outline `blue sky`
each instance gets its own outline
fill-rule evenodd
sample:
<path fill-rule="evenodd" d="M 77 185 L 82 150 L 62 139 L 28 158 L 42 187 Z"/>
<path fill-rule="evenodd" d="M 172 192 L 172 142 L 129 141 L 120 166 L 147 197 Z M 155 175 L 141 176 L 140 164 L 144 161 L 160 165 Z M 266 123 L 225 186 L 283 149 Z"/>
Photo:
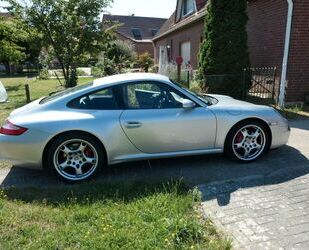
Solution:
<path fill-rule="evenodd" d="M 114 0 L 114 2 L 111 7 L 107 10 L 112 14 L 117 15 L 128 15 L 135 14 L 136 16 L 159 17 L 165 18 L 169 18 L 170 16 L 176 8 L 176 0 Z"/>

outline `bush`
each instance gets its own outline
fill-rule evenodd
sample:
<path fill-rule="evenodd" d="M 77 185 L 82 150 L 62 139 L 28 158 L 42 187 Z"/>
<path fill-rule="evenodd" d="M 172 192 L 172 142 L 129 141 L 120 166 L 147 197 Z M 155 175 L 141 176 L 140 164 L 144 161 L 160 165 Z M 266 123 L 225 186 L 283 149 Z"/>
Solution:
<path fill-rule="evenodd" d="M 227 94 L 237 97 L 241 97 L 239 91 L 234 91 L 241 89 L 244 85 L 243 70 L 249 67 L 249 56 L 247 44 L 247 36 L 246 27 L 248 18 L 246 13 L 247 1 L 245 0 L 211 0 L 207 12 L 205 20 L 204 38 L 199 55 L 199 78 L 202 88 L 214 93 Z"/>
<path fill-rule="evenodd" d="M 177 66 L 175 63 L 168 63 L 163 69 L 162 67 L 159 73 L 168 77 L 174 81 L 179 83 L 180 84 L 184 85 L 182 86 L 186 86 L 188 85 L 187 80 L 187 71 L 185 70 L 181 70 L 180 81 L 178 81 L 178 77 Z"/>
<path fill-rule="evenodd" d="M 115 40 L 117 41 L 114 41 L 107 53 L 104 59 L 104 63 L 106 70 L 105 70 L 107 75 L 109 75 L 115 73 L 121 73 L 122 69 L 125 68 L 130 68 L 132 64 L 136 59 L 137 55 L 135 51 L 134 45 L 128 42 L 123 41 L 119 40 Z"/>
<path fill-rule="evenodd" d="M 92 75 L 95 77 L 103 77 L 104 75 L 104 69 L 100 67 L 96 66 L 94 67 L 92 67 Z"/>
<path fill-rule="evenodd" d="M 49 72 L 47 68 L 44 68 L 39 71 L 39 76 L 38 74 L 39 79 L 46 80 L 49 78 Z"/>
<path fill-rule="evenodd" d="M 150 54 L 147 52 L 144 53 L 138 56 L 136 63 L 137 63 L 139 67 L 144 68 L 142 69 L 146 72 L 148 72 L 150 67 L 154 64 L 154 61 Z"/>
<path fill-rule="evenodd" d="M 117 74 L 125 72 L 125 69 L 130 68 L 136 58 L 136 53 L 133 45 L 127 42 L 121 41 L 114 41 L 111 46 L 106 53 L 102 53 L 98 58 L 98 62 L 96 64 L 92 69 L 92 75 L 96 77 L 100 77 Z"/>
<path fill-rule="evenodd" d="M 149 72 L 154 73 L 158 73 L 159 69 L 159 65 L 155 64 L 157 65 L 152 65 L 154 66 L 150 67 Z"/>
<path fill-rule="evenodd" d="M 88 74 L 84 73 L 86 72 L 81 69 L 77 69 L 76 74 L 77 72 L 77 76 L 85 76 Z"/>

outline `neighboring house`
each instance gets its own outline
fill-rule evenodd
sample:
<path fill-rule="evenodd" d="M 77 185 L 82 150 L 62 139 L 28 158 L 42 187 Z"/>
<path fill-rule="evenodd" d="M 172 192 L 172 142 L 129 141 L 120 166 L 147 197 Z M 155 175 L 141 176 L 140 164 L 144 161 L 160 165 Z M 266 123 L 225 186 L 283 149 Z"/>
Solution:
<path fill-rule="evenodd" d="M 248 0 L 248 14 L 249 18 L 248 27 L 248 45 L 250 53 L 251 67 L 277 67 L 277 85 L 281 88 L 280 103 L 303 103 L 305 95 L 309 93 L 309 0 Z M 207 0 L 177 0 L 177 6 L 175 12 L 162 27 L 153 40 L 155 48 L 155 59 L 157 63 L 165 63 L 175 61 L 177 56 L 182 56 L 186 64 L 188 61 L 195 70 L 198 66 L 198 55 L 200 44 L 202 39 Z"/>
<path fill-rule="evenodd" d="M 118 39 L 132 43 L 135 47 L 138 54 L 141 54 L 147 52 L 152 56 L 154 56 L 154 51 L 152 41 L 153 38 L 162 26 L 166 21 L 167 19 L 147 17 L 131 16 L 107 15 L 103 15 L 103 27 L 107 27 L 115 24 L 119 24 L 120 26 L 116 31 Z"/>
<path fill-rule="evenodd" d="M 190 64 L 194 70 L 198 67 L 198 59 L 197 57 L 202 39 L 204 23 L 204 19 L 206 12 L 205 6 L 207 1 L 205 0 L 177 0 L 176 10 L 155 36 L 153 40 L 155 49 L 155 59 L 157 63 L 161 63 L 174 62 L 179 55 L 184 59 L 184 64 Z"/>

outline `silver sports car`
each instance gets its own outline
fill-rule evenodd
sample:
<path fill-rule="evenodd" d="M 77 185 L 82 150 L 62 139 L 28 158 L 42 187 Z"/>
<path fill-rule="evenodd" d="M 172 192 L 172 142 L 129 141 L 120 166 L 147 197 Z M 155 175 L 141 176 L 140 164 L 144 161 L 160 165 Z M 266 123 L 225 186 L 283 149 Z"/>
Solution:
<path fill-rule="evenodd" d="M 4 125 L 0 128 L 0 158 L 12 161 L 15 165 L 48 169 L 66 181 L 76 182 L 88 179 L 108 166 L 116 163 L 139 160 L 180 156 L 216 153 L 225 153 L 233 159 L 244 162 L 250 162 L 257 159 L 270 149 L 277 148 L 287 143 L 290 133 L 290 128 L 287 121 L 275 109 L 265 106 L 260 106 L 236 100 L 228 96 L 212 95 L 197 95 L 178 85 L 166 77 L 154 74 L 143 74 L 138 73 L 118 75 L 99 79 L 91 83 L 56 93 L 33 102 L 12 112 Z"/>

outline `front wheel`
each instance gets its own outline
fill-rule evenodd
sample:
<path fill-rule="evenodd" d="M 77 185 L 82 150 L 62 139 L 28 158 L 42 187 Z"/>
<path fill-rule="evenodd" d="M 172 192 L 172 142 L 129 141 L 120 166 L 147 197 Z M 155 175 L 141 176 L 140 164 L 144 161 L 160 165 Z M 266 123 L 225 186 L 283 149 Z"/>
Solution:
<path fill-rule="evenodd" d="M 267 132 L 266 126 L 257 121 L 247 121 L 237 125 L 232 129 L 228 135 L 226 142 L 225 149 L 226 153 L 233 159 L 243 162 L 251 162 L 256 160 L 262 156 L 269 148 L 270 142 L 270 137 Z"/>
<path fill-rule="evenodd" d="M 89 179 L 95 175 L 102 167 L 104 163 L 104 159 L 103 148 L 101 144 L 94 138 L 86 134 L 72 133 L 70 134 L 66 134 L 62 136 L 57 138 L 52 142 L 48 151 L 47 161 L 50 170 L 51 170 L 59 177 L 63 180 L 67 182 L 78 182 L 83 181 Z"/>

